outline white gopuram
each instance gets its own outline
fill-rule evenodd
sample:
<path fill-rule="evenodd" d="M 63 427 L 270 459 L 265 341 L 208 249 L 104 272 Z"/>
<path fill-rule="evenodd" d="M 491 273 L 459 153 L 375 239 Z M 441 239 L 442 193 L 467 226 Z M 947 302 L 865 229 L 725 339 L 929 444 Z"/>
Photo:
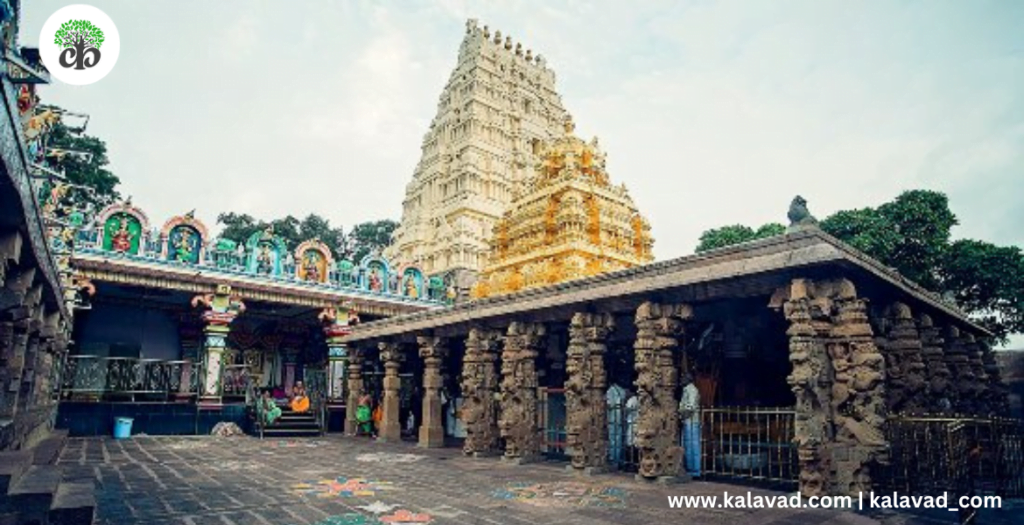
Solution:
<path fill-rule="evenodd" d="M 496 30 L 493 35 L 487 26 L 480 28 L 472 18 L 466 25 L 466 34 L 459 51 L 458 63 L 440 96 L 437 112 L 423 140 L 421 158 L 406 189 L 401 222 L 384 254 L 397 267 L 409 264 L 419 265 L 428 275 L 439 275 L 454 270 L 467 270 L 471 276 L 485 266 L 492 230 L 526 177 L 533 176 L 542 142 L 562 135 L 566 113 L 555 87 L 555 74 L 540 55 L 535 55 Z M 470 283 L 455 284 L 463 289 Z"/>

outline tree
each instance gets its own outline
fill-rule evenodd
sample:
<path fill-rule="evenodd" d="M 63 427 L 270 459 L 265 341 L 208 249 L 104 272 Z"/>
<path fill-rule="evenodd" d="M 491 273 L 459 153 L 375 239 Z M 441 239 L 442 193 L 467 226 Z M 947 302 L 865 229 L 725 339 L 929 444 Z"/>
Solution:
<path fill-rule="evenodd" d="M 357 262 L 371 252 L 379 252 L 390 243 L 391 236 L 398 223 L 391 220 L 370 221 L 356 225 L 347 236 L 342 227 L 332 227 L 328 220 L 316 214 L 310 214 L 300 221 L 291 215 L 271 221 L 258 220 L 250 215 L 229 212 L 218 215 L 217 222 L 225 226 L 219 236 L 242 244 L 254 233 L 263 231 L 272 226 L 275 233 L 281 237 L 289 250 L 293 250 L 304 240 L 318 239 L 325 243 L 338 259 L 347 259 Z"/>
<path fill-rule="evenodd" d="M 59 46 L 65 48 L 74 48 L 81 52 L 81 50 L 87 47 L 91 47 L 100 48 L 105 39 L 103 31 L 89 21 L 85 20 L 71 20 L 62 24 L 60 28 L 56 31 L 54 43 Z"/>
<path fill-rule="evenodd" d="M 732 245 L 781 234 L 785 232 L 785 227 L 778 223 L 768 223 L 755 230 L 747 226 L 737 224 L 708 230 L 702 233 L 696 251 L 698 253 L 726 246 Z"/>
<path fill-rule="evenodd" d="M 72 198 L 79 203 L 90 203 L 98 208 L 102 208 L 120 198 L 117 188 L 120 179 L 106 168 L 109 164 L 106 145 L 103 140 L 81 133 L 76 133 L 63 123 L 58 121 L 51 130 L 47 138 L 47 147 L 52 150 L 61 150 L 71 152 L 83 152 L 89 155 L 71 154 L 58 155 L 52 162 L 57 171 L 62 171 L 69 182 L 91 188 L 95 192 L 92 196 L 84 192 L 74 192 Z"/>
<path fill-rule="evenodd" d="M 352 260 L 358 263 L 362 258 L 371 253 L 380 251 L 390 244 L 392 235 L 399 224 L 395 221 L 387 219 L 383 220 L 366 222 L 355 225 L 349 235 L 346 255 Z"/>
<path fill-rule="evenodd" d="M 839 211 L 821 221 L 820 226 L 825 231 L 925 287 L 953 297 L 959 307 L 995 334 L 997 340 L 1004 341 L 1008 334 L 1024 332 L 1024 259 L 1019 248 L 996 246 L 982 241 L 970 240 L 951 241 L 951 230 L 959 221 L 950 209 L 947 196 L 939 192 L 924 190 L 913 190 L 902 193 L 893 200 L 878 207 Z M 741 224 L 706 231 L 701 236 L 697 252 L 755 239 L 760 231 L 776 225 L 766 225 L 756 231 Z"/>

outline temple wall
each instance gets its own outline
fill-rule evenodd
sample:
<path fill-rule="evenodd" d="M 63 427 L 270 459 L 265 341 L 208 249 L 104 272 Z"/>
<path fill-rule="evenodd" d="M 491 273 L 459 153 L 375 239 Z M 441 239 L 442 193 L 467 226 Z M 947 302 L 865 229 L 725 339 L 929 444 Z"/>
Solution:
<path fill-rule="evenodd" d="M 1015 350 L 1003 350 L 994 352 L 1002 377 L 1009 390 L 1010 416 L 1018 418 L 1024 418 L 1024 348 Z"/>
<path fill-rule="evenodd" d="M 181 358 L 181 347 L 177 320 L 166 311 L 122 305 L 98 304 L 92 310 L 80 315 L 77 320 L 75 353 L 83 355 L 113 356 L 120 357 L 138 357 L 151 359 L 174 360 Z"/>

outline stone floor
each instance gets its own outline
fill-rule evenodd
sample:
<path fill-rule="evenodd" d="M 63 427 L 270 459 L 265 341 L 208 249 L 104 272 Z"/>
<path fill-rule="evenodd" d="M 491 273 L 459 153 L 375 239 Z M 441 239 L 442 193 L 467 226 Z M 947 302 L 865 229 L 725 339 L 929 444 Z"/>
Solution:
<path fill-rule="evenodd" d="M 455 449 L 425 451 L 408 444 L 380 444 L 361 439 L 333 437 L 317 439 L 274 439 L 194 437 L 137 437 L 127 440 L 96 438 L 70 440 L 60 458 L 67 479 L 94 481 L 97 487 L 97 525 L 145 525 L 342 525 L 414 523 L 423 524 L 638 524 L 670 522 L 703 524 L 776 525 L 824 524 L 871 525 L 879 521 L 856 514 L 822 510 L 744 509 L 669 509 L 667 495 L 721 495 L 725 490 L 734 495 L 750 488 L 703 482 L 666 486 L 635 481 L 629 476 L 617 474 L 585 478 L 566 473 L 563 464 L 551 463 L 517 466 L 502 464 L 497 458 L 467 459 Z M 755 488 L 754 494 L 773 494 Z"/>

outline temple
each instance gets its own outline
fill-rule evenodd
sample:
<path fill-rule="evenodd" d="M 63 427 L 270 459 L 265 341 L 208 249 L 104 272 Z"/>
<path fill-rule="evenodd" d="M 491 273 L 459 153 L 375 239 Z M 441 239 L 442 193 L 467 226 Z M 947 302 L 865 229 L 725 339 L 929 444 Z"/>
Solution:
<path fill-rule="evenodd" d="M 639 213 L 624 186 L 613 186 L 605 169 L 605 154 L 600 150 L 596 136 L 589 144 L 575 136 L 573 122 L 567 118 L 564 135 L 543 145 L 539 153 L 541 160 L 536 173 L 530 177 L 497 224 L 490 242 L 490 259 L 471 292 L 474 299 L 552 284 L 645 264 L 653 260 L 650 224 Z"/>
<path fill-rule="evenodd" d="M 462 292 L 466 291 L 487 262 L 490 238 L 494 227 L 537 164 L 540 144 L 561 136 L 566 113 L 555 87 L 555 75 L 542 57 L 512 41 L 511 37 L 470 20 L 458 56 L 458 62 L 439 98 L 437 112 L 423 140 L 421 158 L 406 189 L 400 225 L 385 256 L 399 265 L 412 264 L 419 266 L 430 276 L 439 276 Z"/>

